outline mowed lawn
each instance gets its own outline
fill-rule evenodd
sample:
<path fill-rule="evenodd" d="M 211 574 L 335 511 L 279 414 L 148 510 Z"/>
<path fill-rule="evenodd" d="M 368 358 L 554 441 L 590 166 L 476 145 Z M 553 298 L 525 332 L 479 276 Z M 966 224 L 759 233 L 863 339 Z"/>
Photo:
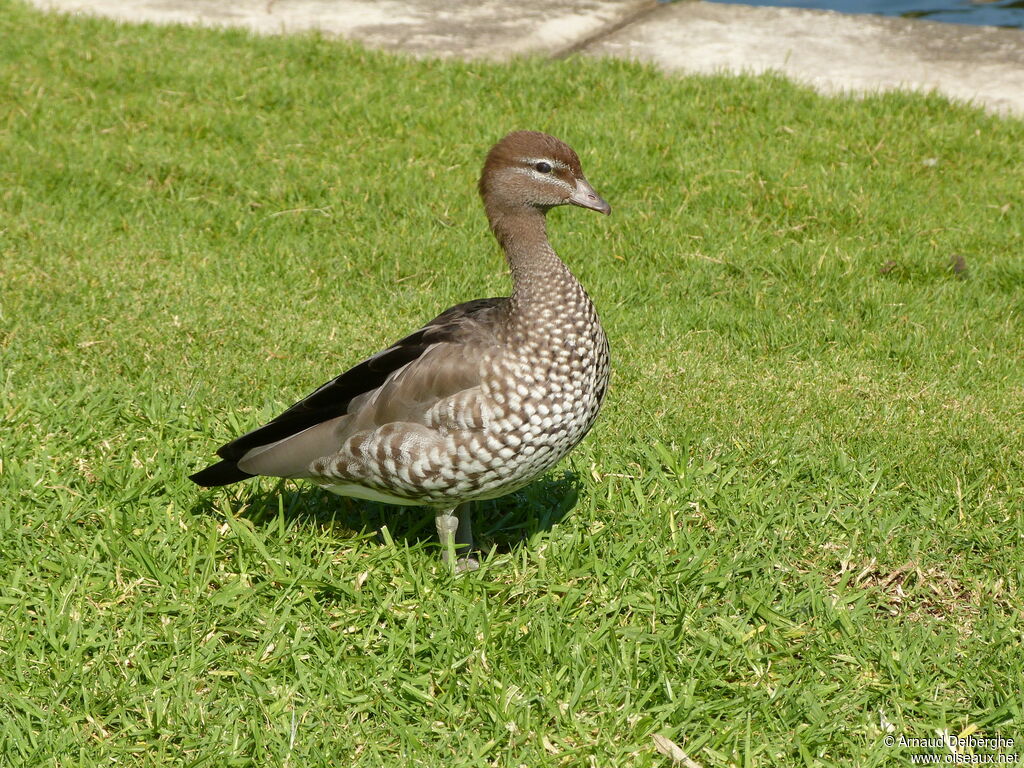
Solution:
<path fill-rule="evenodd" d="M 256 39 L 239 32 L 126 26 L 38 13 L 0 0 L 0 765 L 18 766 L 906 766 L 914 749 L 888 741 L 952 735 L 1017 739 L 1002 755 L 1024 753 L 1022 579 L 1024 575 L 1024 123 L 924 95 L 829 100 L 774 77 L 677 78 L 616 60 L 520 61 L 507 65 L 407 60 L 312 36 Z M 480 571 L 453 578 L 439 562 L 430 513 L 338 499 L 311 487 L 265 479 L 204 491 L 186 479 L 221 445 L 455 302 L 508 292 L 504 262 L 487 229 L 474 185 L 487 147 L 513 128 L 544 129 L 571 142 L 612 217 L 566 208 L 548 217 L 553 243 L 593 295 L 611 339 L 615 374 L 601 422 L 566 463 L 524 492 L 479 507 L 477 531 L 488 554 Z"/>

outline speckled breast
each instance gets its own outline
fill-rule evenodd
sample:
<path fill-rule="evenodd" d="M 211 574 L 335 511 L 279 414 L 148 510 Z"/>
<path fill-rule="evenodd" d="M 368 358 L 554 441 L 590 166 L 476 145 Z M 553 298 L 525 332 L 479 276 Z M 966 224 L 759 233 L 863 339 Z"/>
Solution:
<path fill-rule="evenodd" d="M 486 427 L 481 433 L 464 432 L 459 436 L 456 454 L 466 460 L 452 465 L 458 478 L 451 489 L 452 495 L 464 499 L 495 498 L 523 487 L 557 463 L 587 434 L 597 418 L 608 384 L 610 367 L 608 342 L 592 304 L 581 287 L 568 308 L 562 305 L 557 313 L 538 312 L 527 327 L 513 327 L 510 341 L 498 355 L 484 359 L 483 393 L 490 406 L 484 412 Z"/>
<path fill-rule="evenodd" d="M 486 431 L 478 445 L 471 439 L 470 453 L 476 449 L 495 454 L 480 477 L 479 498 L 498 496 L 520 488 L 553 466 L 581 441 L 595 422 L 608 383 L 609 363 L 607 342 L 602 331 L 597 337 L 580 337 L 574 346 L 554 348 L 555 355 L 540 357 L 525 355 L 508 356 L 499 365 L 508 375 L 496 378 L 491 393 L 496 407 L 492 427 Z"/>

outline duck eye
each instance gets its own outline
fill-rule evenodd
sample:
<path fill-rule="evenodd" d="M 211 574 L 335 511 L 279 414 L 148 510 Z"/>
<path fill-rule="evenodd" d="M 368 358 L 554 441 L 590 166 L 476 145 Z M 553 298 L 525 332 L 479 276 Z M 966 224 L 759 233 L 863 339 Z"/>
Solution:
<path fill-rule="evenodd" d="M 546 174 L 552 172 L 552 165 L 544 161 L 541 161 L 536 163 L 534 167 L 538 172 Z"/>

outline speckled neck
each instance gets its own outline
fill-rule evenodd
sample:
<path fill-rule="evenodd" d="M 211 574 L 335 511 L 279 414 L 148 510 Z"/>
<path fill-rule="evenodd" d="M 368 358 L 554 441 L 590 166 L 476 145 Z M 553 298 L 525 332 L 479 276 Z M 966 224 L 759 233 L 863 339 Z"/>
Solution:
<path fill-rule="evenodd" d="M 520 331 L 551 333 L 561 317 L 590 302 L 580 283 L 556 254 L 547 238 L 545 213 L 540 209 L 531 208 L 520 211 L 489 216 L 492 230 L 505 252 L 513 280 L 510 326 Z"/>

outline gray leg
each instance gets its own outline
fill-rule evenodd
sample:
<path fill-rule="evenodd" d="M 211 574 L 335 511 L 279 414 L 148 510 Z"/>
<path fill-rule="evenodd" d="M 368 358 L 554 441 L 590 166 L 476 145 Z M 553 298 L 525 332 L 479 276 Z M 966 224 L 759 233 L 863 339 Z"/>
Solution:
<path fill-rule="evenodd" d="M 447 563 L 455 562 L 455 572 L 461 572 L 478 569 L 479 565 L 476 559 L 470 556 L 473 547 L 471 514 L 469 503 L 465 503 L 456 508 L 440 512 L 434 517 L 442 550 L 443 559 Z"/>

